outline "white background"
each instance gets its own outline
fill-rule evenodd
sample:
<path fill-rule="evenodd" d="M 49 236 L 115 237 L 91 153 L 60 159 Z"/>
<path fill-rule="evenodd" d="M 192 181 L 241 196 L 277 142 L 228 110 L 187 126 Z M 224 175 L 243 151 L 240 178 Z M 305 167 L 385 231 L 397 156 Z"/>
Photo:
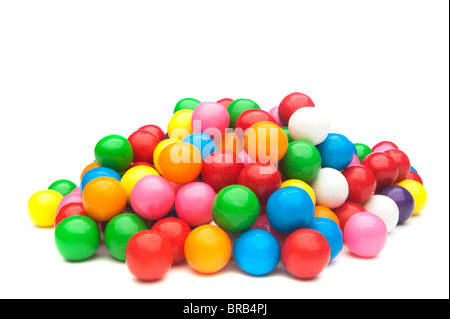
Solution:
<path fill-rule="evenodd" d="M 0 298 L 359 298 L 449 298 L 449 293 L 449 158 L 449 100 L 448 1 L 359 1 L 16 1 L 0 2 L 0 106 L 1 154 Z M 57 253 L 53 240 L 53 230 L 34 227 L 27 215 L 27 200 L 34 192 L 45 189 L 55 180 L 65 178 L 78 182 L 82 169 L 94 159 L 93 150 L 98 139 L 113 133 L 127 136 L 144 124 L 157 124 L 165 129 L 175 104 L 181 98 L 192 97 L 205 101 L 215 101 L 224 97 L 253 99 L 267 110 L 278 104 L 284 96 L 295 91 L 306 93 L 329 115 L 331 131 L 344 134 L 353 141 L 372 145 L 383 140 L 392 140 L 406 152 L 424 180 L 429 197 L 428 204 L 423 212 L 392 232 L 382 253 L 375 259 L 361 259 L 351 256 L 346 250 L 316 279 L 307 281 L 294 279 L 280 266 L 269 276 L 257 279 L 238 270 L 233 260 L 222 272 L 209 276 L 196 274 L 185 264 L 177 265 L 160 281 L 143 284 L 134 279 L 124 264 L 113 260 L 104 247 L 89 262 L 67 263 Z"/>

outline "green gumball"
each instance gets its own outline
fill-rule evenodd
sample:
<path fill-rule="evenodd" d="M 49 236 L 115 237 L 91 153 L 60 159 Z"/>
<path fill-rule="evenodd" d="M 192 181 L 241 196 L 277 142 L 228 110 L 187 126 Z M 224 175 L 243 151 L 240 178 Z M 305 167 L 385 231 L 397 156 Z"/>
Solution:
<path fill-rule="evenodd" d="M 129 141 L 125 138 L 121 136 L 117 135 L 110 135 L 101 139 L 97 144 L 95 148 L 95 159 L 100 166 L 109 168 L 114 170 L 119 173 L 121 173 L 127 170 L 131 164 L 133 160 L 133 150 Z"/>

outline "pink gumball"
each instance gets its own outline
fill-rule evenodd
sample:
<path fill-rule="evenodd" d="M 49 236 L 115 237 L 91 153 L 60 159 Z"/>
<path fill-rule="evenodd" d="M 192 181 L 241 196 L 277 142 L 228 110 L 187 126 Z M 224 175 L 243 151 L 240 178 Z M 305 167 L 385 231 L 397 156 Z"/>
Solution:
<path fill-rule="evenodd" d="M 278 126 L 283 127 L 283 126 L 280 120 L 278 112 L 278 106 L 276 106 L 269 110 L 269 114 L 272 115 L 275 120 L 275 122 Z"/>
<path fill-rule="evenodd" d="M 194 133 L 203 132 L 207 133 L 209 135 L 215 135 L 219 133 L 223 135 L 225 131 L 229 124 L 230 118 L 229 114 L 226 108 L 221 104 L 214 102 L 203 102 L 196 106 L 192 115 L 192 127 Z"/>
<path fill-rule="evenodd" d="M 80 187 L 77 187 L 73 189 L 70 194 L 77 194 L 81 195 L 81 191 Z"/>
<path fill-rule="evenodd" d="M 357 155 L 355 154 L 354 153 L 352 160 L 348 166 L 349 167 L 357 165 L 360 165 L 361 163 Z"/>
<path fill-rule="evenodd" d="M 73 193 L 75 194 L 70 193 L 64 197 L 60 202 L 57 207 L 57 214 L 61 208 L 66 205 L 70 203 L 82 203 L 82 200 L 81 193 Z"/>
<path fill-rule="evenodd" d="M 266 231 L 273 235 L 277 240 L 279 243 L 281 247 L 283 243 L 287 236 L 287 234 L 284 234 L 280 232 L 273 228 L 269 222 L 266 214 L 260 214 L 256 221 L 250 229 L 261 229 Z"/>
<path fill-rule="evenodd" d="M 216 194 L 213 188 L 209 185 L 203 182 L 194 182 L 182 186 L 177 193 L 175 199 L 175 209 L 178 217 L 183 220 L 191 226 L 198 226 L 210 223 L 213 219 L 211 209 Z"/>
<path fill-rule="evenodd" d="M 238 162 L 244 164 L 244 166 L 248 166 L 247 165 L 252 163 L 256 163 L 256 161 L 245 152 L 245 149 L 238 154 Z"/>
<path fill-rule="evenodd" d="M 380 253 L 386 244 L 388 234 L 386 225 L 380 217 L 368 212 L 362 212 L 354 215 L 349 219 L 345 225 L 344 232 L 344 241 L 349 250 L 354 254 L 358 256 L 367 258 L 374 257 Z"/>
<path fill-rule="evenodd" d="M 145 219 L 156 220 L 165 217 L 173 207 L 175 198 L 175 191 L 173 186 L 166 180 L 162 176 L 150 175 L 142 178 L 135 185 L 130 196 L 130 203 L 134 211 L 140 216 Z"/>

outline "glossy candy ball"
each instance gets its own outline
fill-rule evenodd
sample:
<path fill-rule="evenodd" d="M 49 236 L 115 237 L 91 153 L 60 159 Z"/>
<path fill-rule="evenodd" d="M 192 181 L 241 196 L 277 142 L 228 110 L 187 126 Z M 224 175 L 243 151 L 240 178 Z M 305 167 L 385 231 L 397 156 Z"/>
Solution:
<path fill-rule="evenodd" d="M 50 227 L 54 225 L 55 219 L 57 215 L 57 211 L 59 203 L 63 200 L 63 196 L 58 192 L 54 190 L 44 190 L 36 193 L 31 196 L 28 202 L 28 214 L 31 221 L 38 226 L 43 227 Z"/>
<path fill-rule="evenodd" d="M 353 158 L 355 148 L 353 143 L 349 139 L 343 135 L 334 133 L 330 133 L 323 142 L 316 146 L 321 156 L 322 160 L 322 167 L 328 167 L 333 168 L 337 170 L 342 170 L 346 168 L 351 162 Z"/>
<path fill-rule="evenodd" d="M 230 239 L 225 231 L 216 226 L 210 225 L 202 225 L 191 231 L 185 242 L 185 256 L 188 264 L 195 270 L 201 273 L 214 273 L 224 268 L 227 264 L 231 256 L 232 248 Z"/>
<path fill-rule="evenodd" d="M 390 141 L 382 141 L 376 144 L 372 147 L 372 152 L 380 151 L 388 149 L 398 149 L 398 146 L 394 143 Z"/>
<path fill-rule="evenodd" d="M 177 102 L 173 111 L 173 113 L 175 113 L 181 110 L 195 110 L 195 108 L 202 102 L 198 100 L 193 98 L 183 98 Z"/>
<path fill-rule="evenodd" d="M 224 98 L 219 100 L 216 102 L 222 105 L 226 108 L 228 108 L 229 104 L 231 104 L 232 101 L 233 103 L 233 99 L 229 98 Z"/>
<path fill-rule="evenodd" d="M 165 275 L 171 268 L 173 260 L 173 256 L 172 247 L 170 241 L 166 235 L 159 231 L 153 230 L 145 230 L 135 234 L 130 239 L 126 248 L 126 264 L 132 275 L 141 280 L 148 281 L 159 279 Z"/>
<path fill-rule="evenodd" d="M 237 119 L 244 111 L 252 109 L 260 109 L 259 105 L 253 101 L 249 99 L 237 99 L 230 103 L 227 109 L 228 112 L 230 117 L 229 126 L 231 128 L 235 128 Z"/>
<path fill-rule="evenodd" d="M 61 221 L 56 228 L 54 236 L 56 247 L 61 256 L 66 259 L 72 261 L 79 261 L 87 259 L 94 255 L 100 246 L 100 233 L 99 228 L 96 222 L 90 218 L 82 215 L 68 217 Z"/>
<path fill-rule="evenodd" d="M 155 134 L 145 130 L 137 130 L 128 137 L 128 140 L 133 150 L 133 162 L 142 162 L 140 161 L 146 162 L 153 163 L 153 157 L 154 151 L 156 147 L 160 142 L 160 138 Z"/>
<path fill-rule="evenodd" d="M 399 217 L 398 224 L 402 224 L 411 217 L 414 211 L 415 206 L 414 204 L 414 200 L 410 192 L 403 187 L 396 185 L 391 185 L 382 190 L 379 194 L 386 196 L 392 199 L 396 203 L 399 210 Z"/>
<path fill-rule="evenodd" d="M 119 174 L 114 170 L 109 168 L 103 167 L 96 167 L 86 172 L 83 176 L 81 180 L 80 187 L 81 192 L 83 192 L 86 185 L 91 181 L 97 178 L 102 177 L 110 177 L 114 178 L 120 182 L 121 178 Z"/>
<path fill-rule="evenodd" d="M 280 232 L 285 233 L 290 233 L 300 228 L 304 228 L 313 220 L 315 212 L 313 202 L 309 194 L 305 190 L 292 186 L 280 188 L 270 196 L 266 206 L 266 214 L 271 225 Z"/>
<path fill-rule="evenodd" d="M 161 171 L 159 165 L 159 157 L 163 149 L 168 146 L 176 143 L 180 141 L 177 139 L 169 139 L 171 138 L 163 140 L 156 146 L 156 147 L 153 154 L 153 163 L 155 168 L 158 172 L 159 174 Z"/>
<path fill-rule="evenodd" d="M 77 187 L 76 184 L 69 180 L 64 179 L 56 181 L 50 185 L 48 189 L 57 191 L 58 192 L 63 196 L 65 196 L 69 194 Z"/>
<path fill-rule="evenodd" d="M 167 131 L 168 131 L 168 135 L 170 139 L 176 139 L 181 140 L 193 133 L 192 128 L 192 117 L 193 111 L 188 109 L 184 109 L 178 111 L 174 113 L 172 117 L 169 121 Z"/>
<path fill-rule="evenodd" d="M 54 227 L 56 227 L 60 222 L 66 218 L 71 216 L 82 215 L 87 216 L 86 212 L 82 203 L 70 203 L 65 205 L 59 210 L 54 223 Z"/>
<path fill-rule="evenodd" d="M 356 154 L 360 162 L 362 162 L 366 156 L 372 153 L 372 152 L 371 148 L 367 145 L 362 143 L 354 143 L 354 145 L 356 149 Z"/>
<path fill-rule="evenodd" d="M 291 186 L 299 187 L 300 188 L 305 190 L 310 196 L 315 206 L 316 204 L 316 197 L 313 189 L 308 184 L 303 181 L 296 179 L 291 179 L 284 181 L 280 186 L 280 188 Z"/>
<path fill-rule="evenodd" d="M 191 144 L 197 148 L 200 152 L 203 160 L 204 160 L 210 155 L 216 151 L 217 151 L 217 147 L 213 139 L 208 135 L 204 133 L 194 133 L 183 139 L 183 142 L 186 142 Z"/>
<path fill-rule="evenodd" d="M 215 223 L 224 230 L 231 233 L 238 233 L 249 229 L 254 223 L 258 217 L 260 210 L 260 205 L 257 197 L 249 188 L 239 185 L 231 185 L 218 192 L 212 204 L 212 215 Z"/>
<path fill-rule="evenodd" d="M 344 230 L 346 222 L 354 215 L 358 213 L 363 212 L 365 211 L 364 207 L 357 203 L 349 201 L 346 201 L 345 203 L 338 207 L 334 209 L 333 210 L 333 211 L 339 220 L 339 225 L 340 223 L 341 230 Z"/>
<path fill-rule="evenodd" d="M 290 179 L 298 179 L 308 183 L 316 178 L 320 171 L 321 167 L 321 156 L 315 146 L 308 142 L 300 141 L 296 141 L 288 144 L 286 153 L 280 163 L 280 171 L 285 178 Z"/>
<path fill-rule="evenodd" d="M 395 182 L 399 182 L 405 180 L 408 176 L 409 175 L 411 166 L 410 161 L 407 155 L 402 151 L 398 149 L 389 149 L 391 150 L 386 150 L 385 153 L 387 154 L 393 159 L 397 166 L 398 170 L 398 176 Z"/>
<path fill-rule="evenodd" d="M 299 92 L 295 92 L 286 96 L 281 102 L 278 109 L 278 112 L 280 120 L 283 125 L 288 125 L 289 121 L 291 117 L 294 112 L 301 108 L 308 107 L 315 107 L 314 103 L 309 96 Z"/>
<path fill-rule="evenodd" d="M 82 203 L 82 197 L 80 193 L 78 192 L 74 192 L 76 193 L 71 193 L 65 196 L 59 203 L 56 210 L 57 214 L 58 214 L 61 208 L 68 204 L 73 203 Z"/>
<path fill-rule="evenodd" d="M 139 180 L 146 176 L 153 175 L 159 175 L 157 171 L 153 168 L 148 166 L 140 165 L 142 166 L 136 166 L 127 170 L 123 176 L 122 175 L 121 183 L 127 195 L 127 203 L 130 204 L 130 199 L 131 193 L 134 187 Z"/>
<path fill-rule="evenodd" d="M 265 206 L 266 203 L 271 194 L 277 190 L 280 186 L 282 181 L 281 179 L 281 175 L 277 169 L 277 168 L 272 165 L 263 164 L 259 163 L 254 163 L 246 166 L 241 172 L 238 180 L 238 184 L 247 187 L 254 192 L 261 204 Z"/>
<path fill-rule="evenodd" d="M 322 143 L 327 137 L 329 132 L 329 121 L 327 116 L 323 112 L 318 109 L 314 107 L 305 107 L 297 110 L 293 113 L 289 120 L 288 126 L 290 135 L 294 141 L 305 141 L 315 145 Z"/>
<path fill-rule="evenodd" d="M 313 219 L 313 221 L 309 224 L 307 228 L 315 230 L 322 234 L 327 240 L 330 247 L 331 256 L 330 257 L 330 261 L 334 259 L 339 255 L 342 250 L 343 246 L 343 235 L 342 231 L 336 222 L 328 218 L 317 217 Z"/>
<path fill-rule="evenodd" d="M 319 275 L 326 267 L 329 263 L 331 255 L 331 250 L 327 240 L 322 234 L 315 230 L 309 229 L 298 229 L 287 237 L 283 244 L 281 252 L 281 260 L 287 271 L 294 276 L 303 279 L 313 278 Z"/>
<path fill-rule="evenodd" d="M 364 166 L 360 165 L 357 165 L 346 168 L 342 173 L 347 181 L 349 188 L 348 200 L 359 203 L 364 202 L 370 199 L 374 194 L 376 190 L 377 185 L 375 176 L 372 171 L 368 168 Z"/>
<path fill-rule="evenodd" d="M 243 163 L 238 161 L 236 154 L 230 151 L 223 150 L 212 153 L 204 162 L 201 174 L 202 181 L 208 184 L 217 192 L 226 187 L 231 185 L 238 184 L 238 181 L 240 173 L 244 167 Z"/>
<path fill-rule="evenodd" d="M 251 109 L 245 111 L 238 117 L 236 122 L 235 129 L 240 129 L 243 131 L 245 131 L 253 125 L 259 122 L 271 122 L 275 124 L 276 124 L 275 120 L 272 115 L 271 115 L 266 111 L 259 109 Z"/>
<path fill-rule="evenodd" d="M 330 209 L 324 206 L 317 205 L 316 207 L 315 205 L 315 218 L 319 218 L 317 217 L 323 218 L 327 218 L 333 221 L 340 227 L 340 221 L 336 214 Z"/>
<path fill-rule="evenodd" d="M 314 191 L 316 196 L 317 204 L 323 206 L 327 207 L 331 209 L 338 207 L 344 203 L 347 199 L 349 192 L 349 187 L 347 181 L 340 171 L 332 168 L 322 168 L 319 173 L 316 179 L 313 180 L 310 184 Z"/>
<path fill-rule="evenodd" d="M 184 248 L 185 242 L 187 238 L 191 231 L 191 227 L 187 223 L 182 220 L 178 218 L 172 217 L 167 217 L 158 221 L 153 225 L 152 230 L 156 230 L 162 233 L 167 236 L 171 243 L 173 254 L 173 263 L 177 263 L 185 260 Z"/>
<path fill-rule="evenodd" d="M 224 106 L 218 103 L 214 102 L 203 102 L 196 107 L 192 115 L 192 127 L 194 133 L 206 133 L 208 136 L 216 134 L 219 132 L 222 134 L 226 131 L 224 130 L 229 127 L 230 118 L 229 114 Z"/>
<path fill-rule="evenodd" d="M 107 225 L 104 234 L 104 238 L 106 246 L 111 255 L 117 259 L 121 260 L 125 260 L 125 255 L 126 249 L 128 242 L 133 235 L 141 231 L 149 229 L 144 220 L 135 214 L 125 213 L 117 216 L 110 220 Z"/>
<path fill-rule="evenodd" d="M 178 217 L 191 226 L 198 226 L 210 223 L 213 218 L 211 209 L 216 193 L 212 187 L 206 183 L 202 182 L 194 182 L 182 186 L 178 191 L 175 198 L 175 207 Z"/>
<path fill-rule="evenodd" d="M 405 180 L 397 184 L 397 185 L 403 187 L 410 192 L 414 200 L 414 203 L 415 207 L 413 212 L 413 216 L 419 213 L 425 208 L 427 201 L 427 194 L 426 190 L 422 184 L 416 181 L 410 180 Z"/>
<path fill-rule="evenodd" d="M 411 170 L 406 179 L 407 180 L 413 180 L 418 182 L 423 185 L 424 183 L 422 179 L 418 173 Z"/>
<path fill-rule="evenodd" d="M 119 173 L 124 172 L 131 164 L 133 160 L 133 151 L 132 147 L 127 139 L 121 136 L 117 135 L 110 135 L 103 138 L 99 141 L 95 147 L 95 158 L 97 162 L 100 166 L 109 168 L 114 170 Z"/>
<path fill-rule="evenodd" d="M 385 222 L 388 233 L 395 229 L 399 221 L 399 209 L 396 203 L 390 198 L 386 196 L 377 194 L 378 195 L 374 195 L 370 200 L 362 204 L 366 211 L 378 216 Z"/>
<path fill-rule="evenodd" d="M 267 231 L 259 229 L 251 229 L 243 233 L 235 240 L 233 248 L 233 255 L 239 268 L 250 274 L 258 276 L 265 275 L 273 271 L 280 261 L 281 251 L 280 245 L 275 237 Z"/>
<path fill-rule="evenodd" d="M 363 161 L 362 164 L 372 170 L 374 174 L 377 181 L 377 190 L 380 190 L 394 183 L 394 182 L 398 177 L 398 168 L 396 163 L 388 154 L 381 152 L 370 153 Z"/>
<path fill-rule="evenodd" d="M 86 166 L 85 167 L 82 172 L 80 177 L 80 181 L 82 179 L 85 174 L 85 173 L 94 168 L 99 167 L 101 166 L 96 162 L 95 161 L 91 163 Z"/>
<path fill-rule="evenodd" d="M 386 225 L 381 218 L 368 212 L 361 212 L 351 217 L 347 222 L 344 231 L 344 241 L 348 249 L 354 254 L 361 257 L 369 258 L 374 257 L 382 251 L 386 243 L 388 234 Z"/>
<path fill-rule="evenodd" d="M 139 128 L 138 130 L 142 130 L 147 131 L 156 135 L 161 141 L 165 139 L 165 135 L 166 135 L 162 129 L 158 126 L 157 125 L 149 124 L 150 125 L 145 125 Z"/>

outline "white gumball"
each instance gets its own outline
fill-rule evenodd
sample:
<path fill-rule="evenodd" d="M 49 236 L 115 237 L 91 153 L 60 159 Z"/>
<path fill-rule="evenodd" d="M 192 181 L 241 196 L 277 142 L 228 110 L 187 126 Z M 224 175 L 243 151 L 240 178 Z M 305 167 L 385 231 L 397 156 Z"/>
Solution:
<path fill-rule="evenodd" d="M 397 226 L 399 219 L 399 210 L 397 205 L 394 200 L 386 196 L 382 195 L 373 195 L 369 200 L 363 203 L 363 208 L 364 207 L 366 211 L 378 216 L 385 222 L 388 232 L 390 232 Z"/>
<path fill-rule="evenodd" d="M 341 172 L 335 169 L 331 168 L 322 168 L 316 178 L 310 184 L 314 191 L 316 196 L 316 201 L 317 205 L 324 206 L 331 209 L 336 208 L 342 205 L 346 200 L 348 196 L 349 191 L 349 187 L 346 179 Z"/>
<path fill-rule="evenodd" d="M 320 110 L 315 107 L 303 107 L 294 112 L 290 119 L 288 125 L 290 137 L 295 141 L 306 141 L 314 145 L 320 144 L 325 140 L 328 135 L 329 131 L 329 121 L 327 115 Z"/>

